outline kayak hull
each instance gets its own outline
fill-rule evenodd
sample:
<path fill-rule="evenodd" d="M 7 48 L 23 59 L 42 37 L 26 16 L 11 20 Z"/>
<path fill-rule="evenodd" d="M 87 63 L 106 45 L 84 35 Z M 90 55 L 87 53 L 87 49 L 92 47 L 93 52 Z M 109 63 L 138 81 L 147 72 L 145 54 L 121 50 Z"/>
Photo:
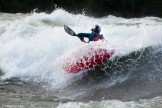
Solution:
<path fill-rule="evenodd" d="M 73 57 L 74 58 L 67 58 L 69 59 L 64 61 L 67 61 L 63 63 L 62 67 L 66 72 L 71 73 L 78 73 L 84 71 L 92 70 L 93 69 L 97 66 L 102 64 L 108 60 L 109 60 L 112 55 L 114 54 L 114 50 L 109 51 L 105 49 L 101 48 L 97 48 L 89 47 L 87 48 L 81 48 L 76 51 L 72 53 Z"/>

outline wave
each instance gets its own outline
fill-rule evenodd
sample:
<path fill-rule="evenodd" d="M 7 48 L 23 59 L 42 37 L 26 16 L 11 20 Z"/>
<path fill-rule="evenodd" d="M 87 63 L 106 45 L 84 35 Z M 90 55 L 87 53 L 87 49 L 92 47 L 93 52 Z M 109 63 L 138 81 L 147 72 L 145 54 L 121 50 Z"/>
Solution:
<path fill-rule="evenodd" d="M 101 18 L 88 17 L 80 14 L 75 15 L 59 9 L 50 14 L 40 13 L 35 13 L 28 15 L 16 15 L 15 18 L 8 19 L 8 14 L 0 17 L 0 39 L 0 67 L 2 70 L 1 80 L 16 78 L 26 82 L 32 82 L 39 85 L 41 82 L 44 89 L 51 91 L 60 98 L 66 98 L 78 100 L 89 100 L 112 99 L 132 100 L 158 94 L 160 93 L 161 87 L 156 86 L 162 82 L 160 77 L 161 75 L 161 48 L 162 34 L 161 30 L 162 26 L 162 22 L 161 18 L 152 17 L 127 19 L 113 16 L 109 16 Z M 63 27 L 64 24 L 68 25 L 76 32 L 90 32 L 91 27 L 97 23 L 102 26 L 102 32 L 109 44 L 102 47 L 106 49 L 112 48 L 116 52 L 112 59 L 101 65 L 94 70 L 87 72 L 74 75 L 66 73 L 59 68 L 62 67 L 56 63 L 65 61 L 60 57 L 69 55 L 73 50 L 78 49 L 86 44 L 80 42 L 80 40 L 74 37 L 69 36 L 64 32 Z"/>

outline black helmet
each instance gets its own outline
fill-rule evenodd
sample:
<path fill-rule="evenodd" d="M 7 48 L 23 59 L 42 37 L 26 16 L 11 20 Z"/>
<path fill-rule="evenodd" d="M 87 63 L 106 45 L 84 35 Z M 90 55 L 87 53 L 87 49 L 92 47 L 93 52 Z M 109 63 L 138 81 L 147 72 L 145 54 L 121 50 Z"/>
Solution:
<path fill-rule="evenodd" d="M 94 33 L 98 33 L 98 35 L 101 31 L 101 29 L 99 25 L 96 25 L 90 30 Z"/>

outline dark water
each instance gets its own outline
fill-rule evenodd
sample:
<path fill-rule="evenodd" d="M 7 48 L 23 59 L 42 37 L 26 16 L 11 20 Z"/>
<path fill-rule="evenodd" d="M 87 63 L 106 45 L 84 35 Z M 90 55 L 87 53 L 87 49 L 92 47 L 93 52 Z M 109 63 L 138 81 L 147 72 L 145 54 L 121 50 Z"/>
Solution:
<path fill-rule="evenodd" d="M 60 102 L 61 103 L 66 103 L 69 101 L 65 99 L 60 99 L 53 95 L 50 95 L 52 94 L 41 87 L 41 84 L 35 84 L 32 82 L 22 82 L 22 81 L 15 78 L 12 78 L 4 81 L 1 81 L 0 86 L 0 107 L 3 108 L 50 108 L 54 107 L 54 108 L 58 106 Z"/>
<path fill-rule="evenodd" d="M 141 99 L 146 98 L 150 98 L 162 95 L 161 89 L 162 91 L 162 77 L 161 79 L 162 71 L 161 73 L 162 67 L 161 65 L 162 61 L 162 57 L 161 46 L 153 48 L 149 47 L 136 52 L 132 52 L 132 53 L 124 57 L 118 57 L 110 63 L 109 61 L 107 64 L 107 68 L 105 69 L 94 71 L 87 73 L 85 73 L 81 79 L 76 81 L 68 87 L 64 89 L 60 92 L 58 94 L 63 96 L 68 95 L 66 96 L 79 95 L 74 99 L 83 101 L 92 100 L 115 99 L 120 100 L 127 101 Z"/>
<path fill-rule="evenodd" d="M 1 0 L 0 3 L 0 12 L 13 13 L 31 13 L 32 11 L 43 12 L 48 12 L 48 13 L 52 12 L 56 9 L 58 8 L 62 8 L 72 13 L 81 13 L 79 14 L 85 13 L 86 15 L 93 16 L 101 17 L 102 16 L 112 15 L 126 17 L 136 17 L 153 16 L 162 17 L 162 13 L 161 12 L 162 8 L 162 4 L 161 0 L 151 1 L 153 0 L 115 0 L 117 1 L 111 0 L 104 0 L 100 1 L 96 0 L 82 0 L 84 1 L 76 0 L 70 1 L 64 0 L 58 1 L 60 0 L 35 0 L 21 1 L 17 0 L 11 1 L 6 2 L 6 0 Z"/>

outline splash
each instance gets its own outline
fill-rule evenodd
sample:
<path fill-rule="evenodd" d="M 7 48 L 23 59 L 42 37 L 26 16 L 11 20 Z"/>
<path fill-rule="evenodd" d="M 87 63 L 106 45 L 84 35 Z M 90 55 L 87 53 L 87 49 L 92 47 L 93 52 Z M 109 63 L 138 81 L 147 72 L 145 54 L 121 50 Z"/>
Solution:
<path fill-rule="evenodd" d="M 63 27 L 64 24 L 69 25 L 76 33 L 83 32 L 90 32 L 91 27 L 96 24 L 99 24 L 102 28 L 102 33 L 109 44 L 109 46 L 105 46 L 105 49 L 113 48 L 117 54 L 113 56 L 124 56 L 130 54 L 131 52 L 140 50 L 149 46 L 156 46 L 161 45 L 162 41 L 162 30 L 161 32 L 162 24 L 162 19 L 154 17 L 139 18 L 127 19 L 122 18 L 113 16 L 107 16 L 102 18 L 98 18 L 90 17 L 84 15 L 78 14 L 77 15 L 71 14 L 59 8 L 50 14 L 42 13 L 34 13 L 26 15 L 16 15 L 15 18 L 7 19 L 5 15 L 0 16 L 0 32 L 0 68 L 4 71 L 3 79 L 14 77 L 17 77 L 23 80 L 38 82 L 48 82 L 52 84 L 54 88 L 67 85 L 67 82 L 71 83 L 74 76 L 68 74 L 61 69 L 57 62 L 63 62 L 65 61 L 59 58 L 64 55 L 68 54 L 74 50 L 74 49 L 78 49 L 86 43 L 79 42 L 80 40 L 65 33 Z"/>

